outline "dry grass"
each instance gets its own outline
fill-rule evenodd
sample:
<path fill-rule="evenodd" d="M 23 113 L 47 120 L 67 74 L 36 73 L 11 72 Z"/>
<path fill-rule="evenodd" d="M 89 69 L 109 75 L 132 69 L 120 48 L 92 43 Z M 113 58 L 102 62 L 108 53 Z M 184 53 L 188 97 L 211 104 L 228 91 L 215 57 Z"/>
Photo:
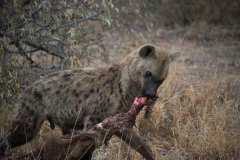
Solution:
<path fill-rule="evenodd" d="M 233 156 L 240 146 L 240 131 L 237 125 L 239 121 L 238 114 L 236 114 L 240 111 L 236 107 L 236 102 L 234 97 L 229 96 L 229 90 L 227 82 L 210 81 L 200 85 L 200 87 L 204 89 L 197 89 L 191 86 L 185 89 L 183 93 L 177 100 L 177 106 L 174 105 L 173 116 L 174 124 L 172 128 L 173 133 L 177 143 L 177 147 L 182 148 L 193 156 L 206 158 L 225 159 Z M 224 91 L 221 94 L 221 90 Z"/>
<path fill-rule="evenodd" d="M 160 99 L 154 107 L 151 118 L 147 120 L 141 117 L 138 122 L 138 126 L 141 134 L 145 136 L 148 141 L 155 152 L 156 159 L 228 159 L 239 159 L 240 139 L 240 114 L 239 101 L 234 90 L 238 82 L 228 77 L 220 80 L 216 78 L 212 78 L 208 80 L 197 80 L 191 83 L 184 78 L 184 67 L 178 66 L 178 70 L 172 71 L 168 79 L 160 89 Z M 134 160 L 140 159 L 139 156 L 134 155 Z"/>

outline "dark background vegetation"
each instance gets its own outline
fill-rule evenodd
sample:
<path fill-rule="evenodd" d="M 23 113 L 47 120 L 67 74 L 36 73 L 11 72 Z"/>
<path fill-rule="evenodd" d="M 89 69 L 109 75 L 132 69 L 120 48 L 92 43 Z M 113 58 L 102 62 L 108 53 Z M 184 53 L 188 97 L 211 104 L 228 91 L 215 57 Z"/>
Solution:
<path fill-rule="evenodd" d="M 58 70 L 82 67 L 97 67 L 117 62 L 122 57 L 138 46 L 144 43 L 152 43 L 167 50 L 172 54 L 179 53 L 179 58 L 171 64 L 169 77 L 160 89 L 159 94 L 160 98 L 154 109 L 152 117 L 148 120 L 139 119 L 139 131 L 150 143 L 158 159 L 239 159 L 240 135 L 240 75 L 240 0 L 234 0 L 121 0 L 67 0 L 0 0 L 0 118 L 0 125 L 7 128 L 11 113 L 19 93 L 37 79 L 46 74 Z M 128 149 L 120 148 L 118 142 L 113 141 L 106 153 L 114 159 L 124 159 Z M 139 159 L 137 154 L 132 153 L 132 159 Z M 104 159 L 100 153 L 97 159 Z M 111 152 L 119 153 L 117 156 Z"/>

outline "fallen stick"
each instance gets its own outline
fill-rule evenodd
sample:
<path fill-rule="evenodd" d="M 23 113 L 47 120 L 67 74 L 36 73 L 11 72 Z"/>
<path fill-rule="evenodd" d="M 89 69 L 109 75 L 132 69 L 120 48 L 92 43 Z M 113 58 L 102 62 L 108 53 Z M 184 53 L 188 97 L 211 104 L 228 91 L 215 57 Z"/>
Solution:
<path fill-rule="evenodd" d="M 88 153 L 94 151 L 98 147 L 104 144 L 107 144 L 113 135 L 121 134 L 125 130 L 131 129 L 135 124 L 136 118 L 138 114 L 141 110 L 146 104 L 147 98 L 143 97 L 135 99 L 133 104 L 128 112 L 124 113 L 120 113 L 116 115 L 106 118 L 102 122 L 97 124 L 93 127 L 87 131 L 74 133 L 74 135 L 66 135 L 59 137 L 53 137 L 47 138 L 46 142 L 39 147 L 34 151 L 32 153 L 28 153 L 24 155 L 16 157 L 9 157 L 5 160 L 19 160 L 28 157 L 28 159 L 36 159 L 37 156 L 42 160 L 63 160 L 67 159 L 70 160 L 74 160 L 78 159 L 83 160 L 88 159 Z M 140 147 L 137 152 L 141 153 L 147 160 L 153 160 L 153 156 L 148 156 L 148 153 L 143 153 L 146 151 Z"/>

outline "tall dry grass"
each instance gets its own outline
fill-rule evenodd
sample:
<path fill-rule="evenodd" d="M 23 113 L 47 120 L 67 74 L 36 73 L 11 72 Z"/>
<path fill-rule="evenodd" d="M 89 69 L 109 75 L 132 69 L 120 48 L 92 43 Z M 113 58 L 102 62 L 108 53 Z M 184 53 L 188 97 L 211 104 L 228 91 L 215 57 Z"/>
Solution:
<path fill-rule="evenodd" d="M 194 82 L 186 81 L 186 77 L 184 77 L 184 68 L 178 67 L 178 71 L 173 71 L 166 82 L 160 89 L 160 99 L 154 107 L 151 118 L 148 120 L 141 118 L 139 120 L 139 127 L 141 132 L 149 138 L 152 147 L 155 151 L 157 159 L 165 158 L 168 159 L 239 159 L 240 139 L 240 109 L 239 98 L 237 95 L 236 88 L 239 82 L 228 77 L 220 79 L 212 77 L 207 80 L 195 80 Z M 180 72 L 183 74 L 181 78 Z"/>

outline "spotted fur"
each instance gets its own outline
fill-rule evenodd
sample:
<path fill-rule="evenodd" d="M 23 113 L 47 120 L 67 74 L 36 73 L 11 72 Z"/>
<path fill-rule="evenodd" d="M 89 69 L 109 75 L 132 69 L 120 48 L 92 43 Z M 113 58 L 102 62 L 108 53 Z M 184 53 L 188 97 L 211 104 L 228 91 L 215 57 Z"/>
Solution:
<path fill-rule="evenodd" d="M 168 54 L 164 51 L 151 44 L 147 44 L 135 50 L 119 63 L 105 68 L 86 69 L 66 70 L 50 74 L 40 79 L 31 85 L 21 96 L 18 106 L 18 111 L 12 125 L 9 136 L 7 137 L 9 145 L 13 147 L 23 144 L 32 139 L 38 132 L 41 125 L 44 120 L 49 120 L 53 129 L 56 124 L 62 129 L 64 133 L 69 133 L 72 129 L 81 130 L 86 129 L 100 122 L 105 118 L 121 112 L 126 112 L 132 104 L 134 97 L 141 95 L 144 81 L 143 77 L 146 71 L 150 71 L 157 78 L 162 81 L 166 78 L 168 70 L 169 61 Z"/>

